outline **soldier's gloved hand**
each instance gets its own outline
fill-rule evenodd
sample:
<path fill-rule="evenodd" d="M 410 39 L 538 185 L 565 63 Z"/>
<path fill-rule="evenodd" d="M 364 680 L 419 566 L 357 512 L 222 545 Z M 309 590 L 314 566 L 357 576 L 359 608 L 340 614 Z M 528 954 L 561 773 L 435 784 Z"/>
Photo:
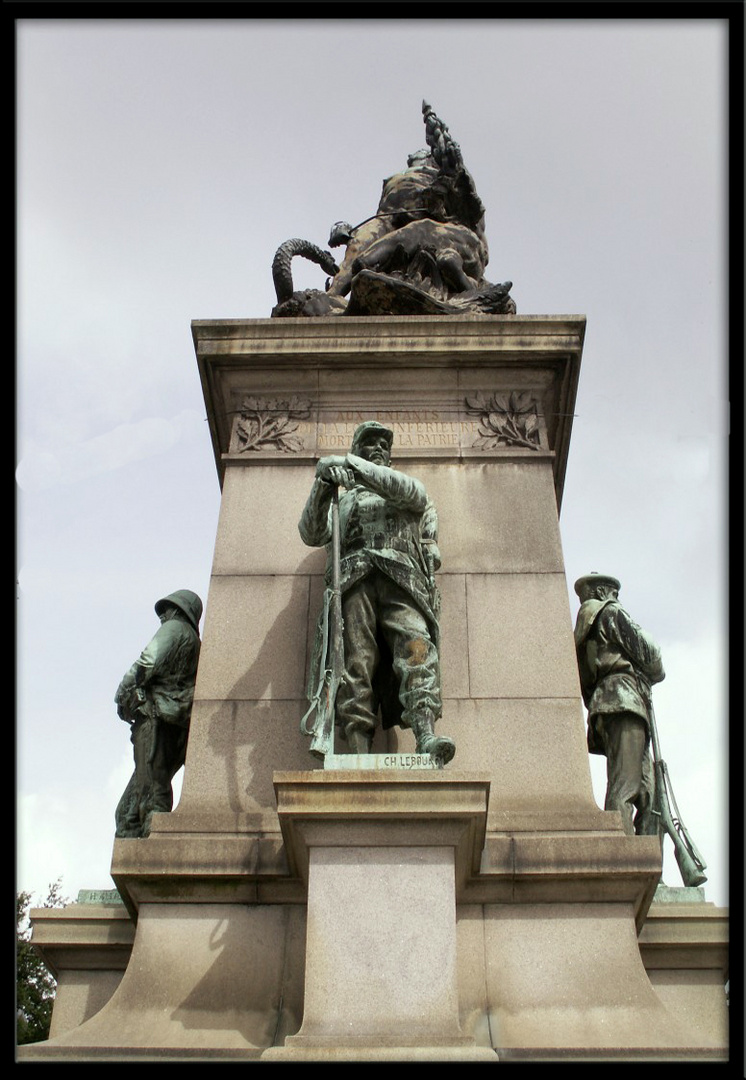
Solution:
<path fill-rule="evenodd" d="M 319 460 L 316 469 L 316 477 L 331 485 L 349 488 L 355 485 L 354 474 L 346 463 L 346 459 L 341 456 L 330 456 Z"/>

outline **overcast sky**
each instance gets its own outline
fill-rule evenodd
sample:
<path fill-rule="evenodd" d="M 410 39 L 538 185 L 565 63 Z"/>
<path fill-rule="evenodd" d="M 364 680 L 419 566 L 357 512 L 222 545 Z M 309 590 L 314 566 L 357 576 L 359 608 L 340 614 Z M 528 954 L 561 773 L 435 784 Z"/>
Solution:
<path fill-rule="evenodd" d="M 119 680 L 158 627 L 152 604 L 171 590 L 190 587 L 206 601 L 220 496 L 190 331 L 191 319 L 268 318 L 275 299 L 269 267 L 278 244 L 298 235 L 325 247 L 333 221 L 358 222 L 375 212 L 382 182 L 425 142 L 420 101 L 428 99 L 458 142 L 486 209 L 490 281 L 511 280 L 519 314 L 585 314 L 588 323 L 560 523 L 573 621 L 579 605 L 571 584 L 590 569 L 612 573 L 622 581 L 621 601 L 661 645 L 667 678 L 654 693 L 661 743 L 683 820 L 708 863 L 707 900 L 727 906 L 726 518 L 727 391 L 726 276 L 727 24 L 716 20 L 184 20 L 18 20 L 17 84 L 18 149 L 18 887 L 40 895 L 60 876 L 65 894 L 110 887 L 115 806 L 132 770 L 131 747 L 112 700 Z M 324 287 L 321 269 L 294 261 L 296 287 Z M 605 761 L 593 758 L 593 788 L 603 804 Z M 663 879 L 681 885 L 668 843 Z"/>

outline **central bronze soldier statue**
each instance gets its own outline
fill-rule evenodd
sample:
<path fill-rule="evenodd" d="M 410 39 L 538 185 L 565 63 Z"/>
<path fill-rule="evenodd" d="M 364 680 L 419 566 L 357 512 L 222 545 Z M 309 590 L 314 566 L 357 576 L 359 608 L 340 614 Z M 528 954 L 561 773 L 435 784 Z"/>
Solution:
<path fill-rule="evenodd" d="M 331 583 L 334 563 L 333 520 L 338 488 L 344 489 L 339 498 L 338 592 L 341 596 L 342 627 L 331 626 L 331 633 L 341 630 L 341 672 L 336 672 L 332 708 L 337 729 L 352 753 L 369 754 L 379 714 L 384 729 L 397 725 L 414 731 L 417 753 L 430 754 L 440 768 L 454 757 L 455 743 L 449 738 L 435 735 L 433 727 L 442 714 L 439 654 L 439 594 L 434 576 L 440 565 L 437 513 L 421 482 L 390 467 L 393 432 L 376 421 L 366 421 L 355 430 L 350 454 L 325 457 L 318 461 L 316 476 L 298 527 L 307 546 L 328 546 L 327 583 Z M 328 650 L 327 621 L 322 614 L 316 634 L 309 699 L 318 701 Z M 316 727 L 305 734 L 318 736 L 322 715 L 318 710 Z"/>

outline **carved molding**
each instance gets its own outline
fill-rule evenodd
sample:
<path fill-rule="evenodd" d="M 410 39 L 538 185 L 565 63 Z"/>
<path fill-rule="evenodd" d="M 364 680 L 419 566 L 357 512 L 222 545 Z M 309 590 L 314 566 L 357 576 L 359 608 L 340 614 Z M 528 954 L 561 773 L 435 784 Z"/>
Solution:
<path fill-rule="evenodd" d="M 541 449 L 541 426 L 538 400 L 532 391 L 495 392 L 488 395 L 479 390 L 465 398 L 467 413 L 478 418 L 477 429 L 479 433 L 472 444 L 472 448 L 487 450 L 494 449 L 502 445 L 515 446 L 536 450 Z"/>
<path fill-rule="evenodd" d="M 288 399 L 264 399 L 252 396 L 244 398 L 234 424 L 232 444 L 232 451 L 240 453 L 254 451 L 271 450 L 293 453 L 301 451 L 305 445 L 303 439 L 294 433 L 298 430 L 301 421 L 308 419 L 311 411 L 311 402 L 293 395 Z"/>
<path fill-rule="evenodd" d="M 375 414 L 393 426 L 398 449 L 406 454 L 415 449 L 437 452 L 451 447 L 480 452 L 510 449 L 537 452 L 548 448 L 540 395 L 534 390 L 476 391 L 465 396 L 460 418 L 446 407 L 403 413 L 400 408 L 382 409 L 379 402 Z M 339 452 L 348 449 L 355 426 L 363 417 L 365 406 L 354 416 L 340 410 L 311 419 L 316 409 L 311 400 L 291 393 L 286 398 L 245 395 L 235 412 L 229 453 L 240 455 L 270 453 L 295 454 L 319 452 Z"/>

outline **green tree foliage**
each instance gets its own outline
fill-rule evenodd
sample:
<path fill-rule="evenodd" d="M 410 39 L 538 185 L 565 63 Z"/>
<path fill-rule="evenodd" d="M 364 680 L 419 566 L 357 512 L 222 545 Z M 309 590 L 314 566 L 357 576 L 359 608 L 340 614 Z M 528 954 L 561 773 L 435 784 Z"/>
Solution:
<path fill-rule="evenodd" d="M 56 986 L 56 981 L 31 944 L 32 931 L 29 921 L 29 912 L 32 902 L 32 894 L 28 892 L 19 892 L 16 897 L 17 942 L 16 947 L 17 977 L 17 1044 L 22 1045 L 42 1041 L 48 1038 Z M 61 880 L 49 885 L 47 897 L 40 906 L 56 908 L 63 907 L 71 901 L 61 895 Z"/>

